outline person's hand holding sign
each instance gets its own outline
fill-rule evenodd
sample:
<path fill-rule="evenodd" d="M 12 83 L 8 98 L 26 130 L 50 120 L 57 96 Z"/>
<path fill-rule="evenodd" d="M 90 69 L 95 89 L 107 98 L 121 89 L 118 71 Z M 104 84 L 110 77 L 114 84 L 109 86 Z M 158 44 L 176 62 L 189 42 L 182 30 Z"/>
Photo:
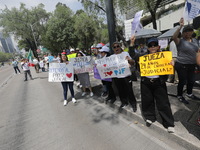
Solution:
<path fill-rule="evenodd" d="M 135 38 L 136 40 L 135 35 L 132 35 L 130 39 L 130 46 L 134 46 L 135 40 Z"/>
<path fill-rule="evenodd" d="M 179 22 L 181 28 L 182 27 L 184 26 L 184 19 L 182 17 Z"/>

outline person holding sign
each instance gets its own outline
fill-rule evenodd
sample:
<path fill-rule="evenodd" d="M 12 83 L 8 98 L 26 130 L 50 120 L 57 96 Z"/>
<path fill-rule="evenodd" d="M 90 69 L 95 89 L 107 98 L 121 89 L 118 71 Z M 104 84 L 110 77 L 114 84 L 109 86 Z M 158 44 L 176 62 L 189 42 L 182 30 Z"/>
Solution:
<path fill-rule="evenodd" d="M 90 92 L 90 96 L 91 96 L 95 95 L 93 94 L 91 86 L 90 81 L 89 73 L 87 72 L 83 73 L 81 73 L 77 74 L 79 81 L 80 79 L 80 84 L 82 85 L 83 91 L 82 96 L 85 96 L 86 94 L 86 88 L 89 88 Z M 76 56 L 78 57 L 82 57 L 85 55 L 81 52 L 78 52 Z"/>
<path fill-rule="evenodd" d="M 64 100 L 64 106 L 68 105 L 67 104 L 67 97 L 68 87 L 69 87 L 71 94 L 72 98 L 72 102 L 75 103 L 76 103 L 76 98 L 75 100 L 74 95 L 73 82 L 61 82 L 63 88 Z M 65 63 L 68 64 L 67 58 L 65 54 L 62 54 L 61 57 L 61 63 Z"/>
<path fill-rule="evenodd" d="M 146 121 L 146 125 L 149 126 L 154 122 L 156 121 L 155 104 L 157 107 L 158 113 L 159 113 L 163 121 L 162 123 L 165 128 L 167 128 L 168 132 L 170 133 L 174 133 L 174 120 L 171 109 L 168 97 L 166 83 L 164 82 L 168 79 L 166 75 L 155 75 L 153 76 L 142 76 L 141 79 L 141 95 L 142 109 L 142 113 Z M 152 38 L 148 40 L 148 52 L 145 54 L 151 54 L 156 53 L 160 51 L 160 47 L 158 44 L 158 39 L 156 38 Z M 129 51 L 136 55 L 141 56 L 138 54 L 134 53 L 134 46 L 135 38 L 134 34 L 131 38 L 130 44 Z M 150 62 L 155 60 L 151 59 Z M 148 64 L 151 65 L 151 63 Z"/>
<path fill-rule="evenodd" d="M 117 88 L 121 102 L 122 103 L 120 107 L 122 108 L 127 105 L 128 105 L 128 101 L 132 107 L 134 113 L 135 112 L 137 111 L 137 102 L 133 92 L 132 85 L 131 77 L 129 76 L 121 78 L 112 78 Z M 124 52 L 121 47 L 121 44 L 118 42 L 114 42 L 112 46 L 112 47 L 114 51 L 114 55 L 119 55 L 119 54 L 123 56 L 124 60 L 127 60 L 130 65 L 134 64 L 134 62 L 130 56 L 128 52 Z"/>
<path fill-rule="evenodd" d="M 108 93 L 108 97 L 105 99 L 107 104 L 108 101 L 110 101 L 110 103 L 114 103 L 116 101 L 116 97 L 112 86 L 112 79 L 110 78 L 106 78 L 108 79 L 101 79 L 102 81 L 102 83 L 105 88 L 104 89 L 104 93 Z M 106 46 L 103 46 L 99 51 L 101 55 L 102 59 L 104 57 L 109 57 L 110 55 L 109 51 L 111 50 Z"/>
<path fill-rule="evenodd" d="M 195 69 L 197 52 L 199 51 L 198 45 L 196 41 L 192 37 L 193 31 L 194 33 L 192 26 L 188 25 L 183 28 L 184 24 L 184 20 L 182 17 L 179 22 L 180 24 L 180 28 L 177 29 L 173 36 L 174 42 L 176 43 L 177 47 L 178 54 L 177 59 L 175 64 L 175 68 L 177 72 L 179 80 L 179 82 L 177 88 L 177 97 L 179 101 L 185 104 L 189 104 L 189 102 L 184 98 L 183 93 L 183 88 L 186 83 L 187 83 L 187 92 L 186 96 L 191 99 L 198 100 L 199 100 L 192 92 L 194 83 L 195 81 L 195 72 L 194 74 Z M 182 38 L 178 38 L 178 35 L 180 31 L 183 27 L 182 36 Z"/>

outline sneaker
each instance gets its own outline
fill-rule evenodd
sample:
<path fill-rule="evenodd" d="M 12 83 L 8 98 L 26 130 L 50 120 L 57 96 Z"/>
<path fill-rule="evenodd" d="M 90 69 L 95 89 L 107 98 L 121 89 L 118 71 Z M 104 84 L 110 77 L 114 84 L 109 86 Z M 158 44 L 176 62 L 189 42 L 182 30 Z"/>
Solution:
<path fill-rule="evenodd" d="M 186 94 L 187 97 L 192 99 L 195 100 L 200 100 L 200 98 L 199 98 L 193 94 Z"/>
<path fill-rule="evenodd" d="M 75 103 L 77 102 L 75 98 L 72 98 L 72 102 Z"/>
<path fill-rule="evenodd" d="M 94 95 L 93 92 L 90 92 L 90 96 L 92 97 Z"/>
<path fill-rule="evenodd" d="M 168 133 L 174 133 L 175 131 L 174 127 L 168 127 L 167 129 Z"/>
<path fill-rule="evenodd" d="M 62 105 L 66 106 L 67 104 L 67 100 L 64 100 L 64 104 Z"/>
<path fill-rule="evenodd" d="M 153 122 L 152 121 L 147 119 L 146 122 L 146 126 L 149 127 L 151 126 Z"/>
<path fill-rule="evenodd" d="M 189 103 L 183 96 L 179 96 L 177 97 L 179 101 L 185 104 L 189 104 Z"/>
<path fill-rule="evenodd" d="M 105 97 L 109 94 L 107 92 L 103 92 L 101 95 L 103 97 Z"/>
<path fill-rule="evenodd" d="M 83 92 L 81 96 L 85 96 L 86 94 L 86 92 Z"/>
<path fill-rule="evenodd" d="M 120 108 L 124 108 L 129 104 L 124 103 L 123 102 L 120 106 Z"/>

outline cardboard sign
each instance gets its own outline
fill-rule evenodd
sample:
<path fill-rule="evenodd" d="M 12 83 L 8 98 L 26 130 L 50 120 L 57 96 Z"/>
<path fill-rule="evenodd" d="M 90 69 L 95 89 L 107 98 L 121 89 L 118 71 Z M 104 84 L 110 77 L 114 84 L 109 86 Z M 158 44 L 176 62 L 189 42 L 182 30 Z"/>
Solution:
<path fill-rule="evenodd" d="M 185 4 L 184 13 L 184 18 L 186 21 L 190 21 L 196 17 L 200 14 L 200 0 L 186 0 Z"/>
<path fill-rule="evenodd" d="M 74 71 L 73 66 L 70 62 L 69 64 L 63 63 L 50 63 L 49 66 L 49 76 L 48 81 L 51 82 L 60 82 L 67 81 L 71 82 L 74 81 Z"/>
<path fill-rule="evenodd" d="M 132 21 L 131 35 L 134 35 L 135 33 L 138 29 L 138 25 L 140 24 L 140 20 L 142 16 L 143 12 L 143 10 L 140 11 L 135 14 L 133 22 Z M 140 27 L 140 26 L 139 25 L 139 27 Z"/>
<path fill-rule="evenodd" d="M 70 61 L 73 65 L 75 73 L 77 74 L 82 73 L 89 72 L 93 72 L 93 67 L 94 61 L 92 57 L 90 56 L 82 56 L 84 57 L 79 57 L 71 58 Z"/>
<path fill-rule="evenodd" d="M 107 78 L 111 78 L 115 77 L 119 78 L 123 78 L 128 76 L 131 75 L 131 74 L 128 62 L 123 54 L 119 54 L 117 55 L 113 55 L 109 57 L 106 57 L 101 59 L 95 60 L 96 65 L 97 63 L 97 68 L 100 75 L 101 79 Z"/>
<path fill-rule="evenodd" d="M 148 54 L 150 55 L 145 55 L 139 58 L 139 60 L 141 76 L 147 76 L 164 75 L 173 74 L 174 72 L 174 68 L 170 63 L 172 60 L 172 52 L 156 52 L 158 53 Z"/>

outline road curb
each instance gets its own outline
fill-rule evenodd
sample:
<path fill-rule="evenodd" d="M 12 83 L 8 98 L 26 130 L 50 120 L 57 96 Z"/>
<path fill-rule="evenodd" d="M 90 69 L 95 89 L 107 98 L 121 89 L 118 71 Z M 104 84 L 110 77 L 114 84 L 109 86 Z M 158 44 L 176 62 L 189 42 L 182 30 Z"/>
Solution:
<path fill-rule="evenodd" d="M 175 133 L 171 134 L 166 131 L 168 130 L 164 128 L 159 122 L 155 122 L 149 127 L 147 127 L 163 136 L 164 136 L 175 142 L 186 149 L 193 150 L 198 150 L 200 149 L 197 145 L 186 139 L 181 137 L 180 135 L 176 134 L 176 126 L 175 129 Z M 119 113 L 123 115 L 123 117 L 129 120 L 133 120 L 137 122 L 146 126 L 146 124 L 142 116 L 142 115 L 132 112 L 132 109 L 129 107 L 124 108 L 120 108 L 120 102 L 117 102 L 117 101 L 113 104 L 109 104 L 111 103 L 106 104 L 104 103 L 106 105 L 115 110 L 118 110 Z M 95 94 L 97 96 L 94 99 L 100 103 L 103 103 L 103 101 L 104 101 L 102 97 Z M 141 110 L 139 104 L 138 105 L 138 110 L 136 111 L 140 111 Z M 101 83 L 97 84 L 99 85 L 96 84 L 96 87 L 100 87 Z M 97 91 L 97 92 L 98 93 L 100 90 Z M 95 90 L 94 93 L 96 93 Z"/>

